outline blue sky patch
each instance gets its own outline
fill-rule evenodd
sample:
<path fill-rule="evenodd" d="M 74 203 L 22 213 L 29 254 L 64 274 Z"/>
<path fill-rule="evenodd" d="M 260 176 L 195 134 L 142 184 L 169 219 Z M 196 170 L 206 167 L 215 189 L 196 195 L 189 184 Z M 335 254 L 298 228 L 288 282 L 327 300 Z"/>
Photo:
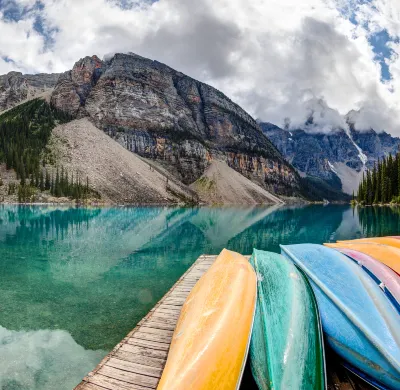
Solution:
<path fill-rule="evenodd" d="M 12 59 L 7 56 L 1 56 L 1 58 L 4 62 L 11 63 L 15 63 Z"/>
<path fill-rule="evenodd" d="M 372 47 L 375 54 L 375 61 L 378 61 L 381 67 L 381 77 L 382 81 L 387 81 L 393 77 L 390 73 L 389 68 L 385 60 L 390 58 L 393 54 L 393 50 L 388 47 L 388 43 L 393 41 L 386 30 L 381 31 L 370 35 L 368 39 L 369 42 Z M 348 0 L 347 5 L 339 9 L 340 13 L 345 17 L 349 19 L 354 25 L 358 25 L 357 14 L 360 5 L 366 4 L 370 4 L 371 6 L 372 0 Z M 368 20 L 363 27 L 369 32 Z"/>
<path fill-rule="evenodd" d="M 391 76 L 388 65 L 386 64 L 385 59 L 389 59 L 393 53 L 393 51 L 387 44 L 392 41 L 393 41 L 386 30 L 383 30 L 379 32 L 370 36 L 369 41 L 373 48 L 375 55 L 375 60 L 379 62 L 381 66 L 382 80 L 390 80 L 392 76 Z"/>

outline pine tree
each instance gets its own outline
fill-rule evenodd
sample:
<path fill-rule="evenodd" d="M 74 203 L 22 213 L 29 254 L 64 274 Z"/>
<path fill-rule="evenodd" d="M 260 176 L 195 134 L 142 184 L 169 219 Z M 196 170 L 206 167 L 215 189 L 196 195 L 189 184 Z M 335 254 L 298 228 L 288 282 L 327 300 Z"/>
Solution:
<path fill-rule="evenodd" d="M 51 175 L 50 188 L 50 192 L 54 197 L 55 195 L 55 185 L 53 171 Z"/>
<path fill-rule="evenodd" d="M 398 153 L 397 156 L 397 170 L 398 168 L 397 174 L 398 172 L 397 179 L 397 195 L 400 196 L 400 153 Z"/>
<path fill-rule="evenodd" d="M 365 188 L 364 201 L 366 204 L 370 204 L 372 203 L 370 199 L 371 199 L 372 190 L 371 179 L 371 175 L 369 170 L 368 170 L 366 175 L 365 184 Z"/>
<path fill-rule="evenodd" d="M 65 193 L 65 181 L 64 172 L 64 168 L 65 167 L 61 166 L 61 173 L 59 186 L 60 188 L 60 196 L 63 196 Z"/>
<path fill-rule="evenodd" d="M 64 188 L 64 192 L 65 196 L 71 196 L 70 191 L 70 187 L 68 171 L 65 171 Z"/>
<path fill-rule="evenodd" d="M 44 191 L 45 190 L 45 186 L 44 177 L 43 170 L 40 170 L 39 187 L 41 191 Z"/>
<path fill-rule="evenodd" d="M 35 186 L 36 188 L 40 188 L 40 175 L 38 170 L 35 170 Z"/>
<path fill-rule="evenodd" d="M 60 197 L 61 195 L 60 183 L 60 179 L 59 170 L 57 166 L 55 182 L 54 187 L 54 194 L 56 197 Z"/>
<path fill-rule="evenodd" d="M 49 172 L 46 169 L 45 180 L 45 190 L 50 190 L 51 188 L 51 180 Z"/>
<path fill-rule="evenodd" d="M 26 179 L 25 168 L 23 164 L 20 164 L 20 182 L 21 186 L 25 186 L 26 182 Z"/>
<path fill-rule="evenodd" d="M 381 174 L 381 180 L 380 178 L 381 185 L 380 194 L 381 192 L 380 200 L 382 203 L 386 203 L 387 193 L 387 189 L 386 170 L 386 159 L 384 158 L 382 159 Z"/>

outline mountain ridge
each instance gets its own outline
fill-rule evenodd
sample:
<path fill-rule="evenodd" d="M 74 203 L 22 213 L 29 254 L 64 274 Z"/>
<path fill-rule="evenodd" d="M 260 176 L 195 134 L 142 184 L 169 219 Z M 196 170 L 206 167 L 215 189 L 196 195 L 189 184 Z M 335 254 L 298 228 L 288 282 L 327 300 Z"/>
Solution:
<path fill-rule="evenodd" d="M 155 60 L 148 59 L 132 53 L 124 54 L 118 53 L 105 60 L 100 60 L 96 55 L 79 59 L 70 70 L 60 74 L 23 75 L 16 71 L 0 77 L 0 111 L 41 94 L 45 95 L 53 108 L 68 115 L 72 119 L 87 119 L 126 149 L 172 175 L 184 185 L 189 186 L 201 178 L 214 161 L 222 162 L 268 192 L 283 197 L 301 197 L 313 194 L 310 199 L 315 200 L 328 199 L 340 199 L 342 190 L 349 195 L 365 168 L 380 156 L 393 150 L 399 141 L 386 133 L 378 134 L 372 130 L 361 134 L 350 126 L 350 130 L 338 129 L 327 134 L 307 131 L 303 129 L 285 130 L 269 123 L 258 123 L 244 110 L 220 91 Z M 316 126 L 311 117 L 309 126 Z"/>
<path fill-rule="evenodd" d="M 24 75 L 16 71 L 1 77 L 0 87 L 4 97 L 3 113 L 19 105 L 15 113 L 50 104 L 46 109 L 58 113 L 69 122 L 52 130 L 53 135 L 42 158 L 44 163 L 50 161 L 50 167 L 29 169 L 28 186 L 37 186 L 37 177 L 57 174 L 60 166 L 76 177 L 87 178 L 94 193 L 101 194 L 104 201 L 143 204 L 148 202 L 152 203 L 197 202 L 199 196 L 187 186 L 206 175 L 207 168 L 219 167 L 213 174 L 220 182 L 217 188 L 230 189 L 236 196 L 208 196 L 202 187 L 202 203 L 260 204 L 283 203 L 273 193 L 302 196 L 302 184 L 299 176 L 262 132 L 255 120 L 239 106 L 216 89 L 193 79 L 163 64 L 134 55 L 117 54 L 108 61 L 102 61 L 96 56 L 86 57 L 78 61 L 71 70 L 59 75 Z M 4 200 L 15 201 L 19 178 L 9 174 L 1 167 L 1 175 L 13 189 L 3 186 L 1 193 Z M 146 195 L 151 187 L 146 182 L 148 175 L 161 183 L 154 191 L 154 196 Z M 126 165 L 139 170 L 130 173 L 118 165 L 118 152 L 128 161 Z M 40 201 L 54 198 L 42 190 L 34 197 Z M 103 178 L 112 166 L 121 172 L 112 174 L 107 181 Z M 106 138 L 114 154 L 110 160 L 107 155 Z M 38 96 L 45 99 L 47 103 L 28 102 Z M 54 138 L 60 139 L 56 158 Z M 133 152 L 130 157 L 120 149 L 116 145 Z M 240 178 L 236 187 L 229 176 Z M 30 163 L 21 156 L 20 160 L 23 165 Z M 90 139 L 91 147 L 84 139 Z M 133 186 L 130 194 L 128 186 Z"/>
<path fill-rule="evenodd" d="M 11 108 L 25 100 L 32 99 L 41 93 L 47 92 L 51 92 L 58 80 L 60 74 L 56 73 L 50 74 L 38 73 L 40 74 L 28 74 L 24 75 L 20 72 L 13 71 L 4 75 L 0 75 L 0 113 Z"/>
<path fill-rule="evenodd" d="M 86 57 L 78 61 L 71 70 L 61 75 L 52 95 L 51 102 L 56 108 L 78 118 L 86 116 L 97 126 L 129 150 L 143 157 L 156 160 L 175 175 L 185 184 L 191 184 L 199 178 L 213 159 L 223 160 L 232 168 L 268 190 L 281 195 L 300 195 L 301 191 L 300 177 L 270 141 L 262 132 L 257 123 L 252 117 L 222 93 L 214 88 L 191 78 L 159 62 L 130 54 L 115 54 L 110 60 L 102 61 L 96 56 Z"/>
<path fill-rule="evenodd" d="M 323 180 L 337 189 L 342 189 L 345 193 L 350 194 L 354 191 L 356 192 L 364 170 L 373 168 L 376 162 L 384 156 L 397 153 L 400 146 L 400 138 L 392 136 L 385 132 L 377 132 L 372 129 L 362 131 L 354 129 L 354 125 L 350 123 L 348 130 L 339 128 L 329 132 L 318 131 L 318 128 L 308 131 L 304 128 L 294 129 L 283 129 L 271 123 L 265 122 L 259 124 L 263 131 L 287 159 L 299 172 L 303 176 L 312 176 Z"/>

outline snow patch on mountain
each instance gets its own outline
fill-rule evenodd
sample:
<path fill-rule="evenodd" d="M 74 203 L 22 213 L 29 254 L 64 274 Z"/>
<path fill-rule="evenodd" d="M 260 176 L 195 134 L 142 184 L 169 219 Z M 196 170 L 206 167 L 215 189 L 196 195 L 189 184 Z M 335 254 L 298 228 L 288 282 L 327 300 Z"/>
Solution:
<path fill-rule="evenodd" d="M 346 133 L 353 144 L 358 151 L 358 156 L 363 164 L 365 166 L 368 160 L 368 157 L 364 154 L 362 150 L 356 143 L 353 139 L 350 132 L 348 131 L 346 131 Z"/>
<path fill-rule="evenodd" d="M 335 169 L 335 168 L 332 163 L 328 160 L 328 164 L 332 172 L 333 172 L 338 175 L 338 173 Z"/>

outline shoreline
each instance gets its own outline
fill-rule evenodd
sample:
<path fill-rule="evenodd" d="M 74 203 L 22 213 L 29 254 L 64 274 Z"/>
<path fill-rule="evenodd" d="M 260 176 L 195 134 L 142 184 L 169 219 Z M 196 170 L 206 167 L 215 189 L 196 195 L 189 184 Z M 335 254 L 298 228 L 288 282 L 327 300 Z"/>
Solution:
<path fill-rule="evenodd" d="M 84 203 L 68 202 L 0 202 L 0 206 L 54 206 L 67 207 L 86 208 L 84 207 L 93 208 L 112 208 L 135 207 L 170 207 L 193 208 L 207 207 L 214 208 L 246 208 L 253 207 L 251 208 L 270 207 L 285 207 L 298 206 L 303 207 L 315 205 L 345 205 L 348 203 L 342 202 L 332 202 L 327 204 L 323 202 L 311 202 L 300 199 L 299 201 L 283 202 L 279 204 L 270 203 L 250 204 L 233 204 L 229 203 L 225 204 L 219 204 L 197 203 L 193 204 L 185 203 L 173 203 L 169 202 L 161 203 L 122 203 L 100 202 L 99 203 L 93 202 Z M 347 205 L 355 207 L 354 205 L 349 204 Z"/>

